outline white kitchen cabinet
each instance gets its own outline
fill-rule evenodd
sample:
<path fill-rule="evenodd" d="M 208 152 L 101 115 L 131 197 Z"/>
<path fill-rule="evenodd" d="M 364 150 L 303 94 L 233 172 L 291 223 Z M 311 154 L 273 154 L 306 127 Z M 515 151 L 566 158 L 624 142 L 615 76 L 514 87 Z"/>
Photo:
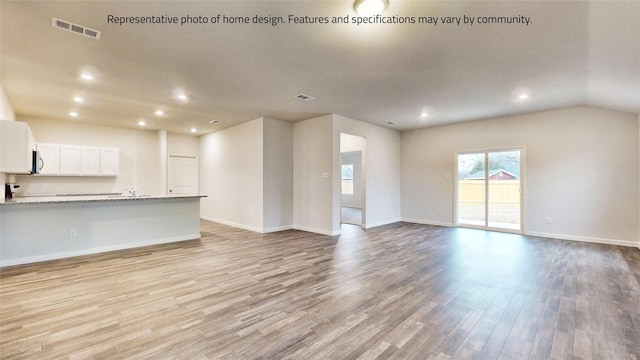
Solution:
<path fill-rule="evenodd" d="M 60 145 L 54 144 L 38 143 L 37 147 L 40 157 L 40 162 L 39 166 L 42 166 L 39 173 L 41 175 L 60 175 Z"/>
<path fill-rule="evenodd" d="M 119 149 L 61 144 L 53 144 L 39 143 L 37 146 L 43 166 L 40 172 L 39 176 L 94 176 L 117 177 L 119 170 Z"/>
<path fill-rule="evenodd" d="M 119 149 L 115 148 L 100 148 L 100 176 L 117 176 L 119 171 Z"/>
<path fill-rule="evenodd" d="M 0 120 L 0 172 L 11 174 L 31 174 L 33 158 L 33 151 L 36 150 L 35 143 L 32 133 L 27 123 L 14 121 Z"/>
<path fill-rule="evenodd" d="M 80 148 L 80 174 L 87 176 L 100 176 L 100 148 L 96 147 L 88 147 L 84 146 Z"/>
<path fill-rule="evenodd" d="M 80 146 L 74 145 L 60 145 L 60 175 L 73 175 L 77 176 L 81 175 L 80 166 Z"/>

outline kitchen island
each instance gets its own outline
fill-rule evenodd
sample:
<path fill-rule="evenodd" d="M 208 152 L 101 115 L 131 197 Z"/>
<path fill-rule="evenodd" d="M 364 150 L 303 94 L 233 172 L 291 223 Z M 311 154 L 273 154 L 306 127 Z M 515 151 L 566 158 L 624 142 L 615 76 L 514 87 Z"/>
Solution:
<path fill-rule="evenodd" d="M 201 238 L 199 220 L 201 195 L 179 196 L 141 196 L 101 195 L 99 196 L 63 196 L 18 198 L 0 203 L 0 266 L 2 267 L 124 249 Z"/>

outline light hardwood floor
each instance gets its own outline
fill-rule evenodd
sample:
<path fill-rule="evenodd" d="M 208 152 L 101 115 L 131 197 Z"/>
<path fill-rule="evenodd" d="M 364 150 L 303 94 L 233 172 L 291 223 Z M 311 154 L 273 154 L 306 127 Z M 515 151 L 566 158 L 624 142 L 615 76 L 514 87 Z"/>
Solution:
<path fill-rule="evenodd" d="M 474 230 L 399 223 L 367 230 L 345 225 L 341 237 L 332 237 L 291 230 L 263 235 L 202 221 L 202 240 L 179 243 L 8 268 L 0 270 L 0 359 L 368 359 L 640 359 L 640 253 L 639 249 L 536 238 Z"/>

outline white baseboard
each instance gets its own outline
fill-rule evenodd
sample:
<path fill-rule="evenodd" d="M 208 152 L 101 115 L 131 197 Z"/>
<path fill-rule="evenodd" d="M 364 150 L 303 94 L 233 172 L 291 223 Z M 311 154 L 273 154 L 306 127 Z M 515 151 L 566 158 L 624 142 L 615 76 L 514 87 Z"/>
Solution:
<path fill-rule="evenodd" d="M 200 219 L 201 219 L 233 227 L 251 231 L 259 233 L 261 233 L 264 231 L 262 229 L 255 227 L 242 224 L 240 224 L 219 219 L 200 215 Z"/>
<path fill-rule="evenodd" d="M 525 235 L 548 238 L 564 240 L 576 241 L 592 243 L 596 243 L 612 245 L 624 246 L 629 247 L 636 247 L 640 248 L 640 244 L 634 241 L 611 239 L 580 236 L 561 234 L 549 233 L 530 231 L 526 231 Z"/>
<path fill-rule="evenodd" d="M 210 217 L 204 216 L 200 216 L 200 219 L 222 224 L 225 225 L 250 231 L 260 233 L 269 233 L 281 231 L 294 229 L 294 225 L 289 225 L 285 226 L 262 229 L 256 227 L 244 225 Z"/>
<path fill-rule="evenodd" d="M 182 241 L 201 239 L 201 233 L 187 235 L 178 236 L 133 243 L 108 246 L 96 248 L 85 249 L 58 253 L 19 258 L 15 259 L 2 260 L 0 263 L 0 267 L 12 266 L 17 265 L 67 258 L 94 254 L 142 247 Z"/>
<path fill-rule="evenodd" d="M 548 238 L 563 240 L 578 241 L 584 242 L 605 244 L 640 248 L 640 242 L 636 242 L 627 240 L 623 240 L 600 238 L 569 235 L 563 234 L 547 233 L 531 231 L 525 231 L 524 235 Z M 403 218 L 402 221 L 412 223 L 449 227 L 455 227 L 456 225 L 452 223 L 439 222 L 424 220 Z"/>
<path fill-rule="evenodd" d="M 426 225 L 430 225 L 448 227 L 455 227 L 455 224 L 451 223 L 426 220 L 404 218 L 403 218 L 402 217 L 401 221 L 411 223 L 421 224 Z"/>
<path fill-rule="evenodd" d="M 320 229 L 311 228 L 302 226 L 294 225 L 293 224 L 293 229 L 309 232 L 325 235 L 332 236 L 336 236 L 341 234 L 341 232 L 339 231 L 328 231 Z"/>
<path fill-rule="evenodd" d="M 362 209 L 362 206 L 358 205 L 341 205 L 341 207 L 351 208 L 358 209 Z"/>
<path fill-rule="evenodd" d="M 288 225 L 286 226 L 276 227 L 264 229 L 263 228 L 262 233 L 270 233 L 288 230 L 294 229 L 293 225 Z"/>
<path fill-rule="evenodd" d="M 379 222 L 369 224 L 369 223 L 362 227 L 366 228 L 364 229 L 369 229 L 380 226 L 396 223 L 402 221 L 401 219 L 394 219 L 392 220 L 387 220 Z"/>

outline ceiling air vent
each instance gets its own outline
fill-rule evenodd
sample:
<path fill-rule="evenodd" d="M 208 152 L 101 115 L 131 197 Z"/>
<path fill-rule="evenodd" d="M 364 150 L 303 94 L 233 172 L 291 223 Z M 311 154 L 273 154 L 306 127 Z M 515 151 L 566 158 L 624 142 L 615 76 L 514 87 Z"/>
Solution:
<path fill-rule="evenodd" d="M 71 32 L 91 38 L 99 40 L 101 36 L 101 32 L 97 30 L 76 24 L 54 17 L 52 17 L 52 23 L 53 27 Z"/>
<path fill-rule="evenodd" d="M 295 96 L 296 99 L 306 101 L 311 101 L 315 99 L 316 98 L 303 94 L 299 94 Z"/>

